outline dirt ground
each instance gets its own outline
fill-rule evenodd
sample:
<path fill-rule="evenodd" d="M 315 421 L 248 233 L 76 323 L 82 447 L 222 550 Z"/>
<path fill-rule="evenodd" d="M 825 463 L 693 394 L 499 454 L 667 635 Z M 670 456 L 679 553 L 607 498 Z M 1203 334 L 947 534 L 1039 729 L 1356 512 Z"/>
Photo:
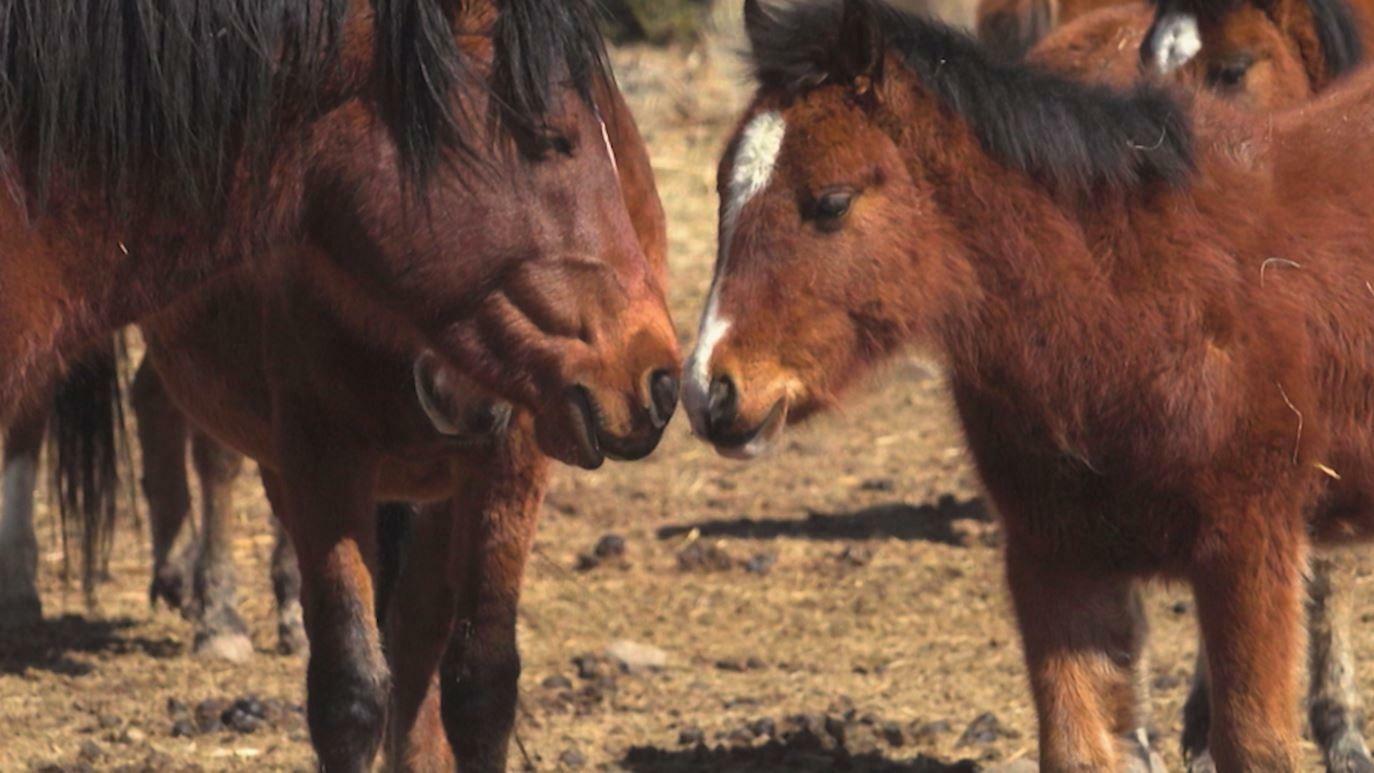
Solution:
<path fill-rule="evenodd" d="M 671 771 L 762 770 L 965 770 L 1035 754 L 1034 722 L 999 562 L 999 537 L 982 500 L 938 375 L 904 360 L 840 413 L 790 431 L 779 453 L 749 466 L 721 459 L 691 438 L 680 415 L 660 450 L 646 462 L 587 473 L 561 469 L 547 503 L 524 594 L 521 635 L 525 666 L 513 769 Z M 97 614 L 87 613 L 78 590 L 64 584 L 51 510 L 39 507 L 46 625 L 0 636 L 0 769 L 307 769 L 313 764 L 303 719 L 303 659 L 277 655 L 267 569 L 271 546 L 267 506 L 254 474 L 239 480 L 237 552 L 243 611 L 252 624 L 258 653 L 243 666 L 193 658 L 188 623 L 147 603 L 147 539 L 127 517 Z M 670 220 L 674 313 L 687 345 L 709 282 L 715 246 L 714 170 L 720 148 L 746 93 L 727 38 L 693 51 L 617 51 L 617 71 L 652 148 Z M 1171 770 L 1178 768 L 1179 717 L 1195 649 L 1191 600 L 1181 588 L 1151 591 L 1153 722 Z M 652 645 L 667 654 L 665 668 L 629 675 L 606 667 L 600 656 L 617 639 Z M 606 534 L 624 538 L 625 556 L 588 569 L 578 562 Z M 1374 679 L 1374 634 L 1356 632 L 1360 682 Z M 1361 575 L 1355 618 L 1360 626 L 1372 616 L 1367 572 Z M 222 713 L 231 727 L 214 729 Z"/>

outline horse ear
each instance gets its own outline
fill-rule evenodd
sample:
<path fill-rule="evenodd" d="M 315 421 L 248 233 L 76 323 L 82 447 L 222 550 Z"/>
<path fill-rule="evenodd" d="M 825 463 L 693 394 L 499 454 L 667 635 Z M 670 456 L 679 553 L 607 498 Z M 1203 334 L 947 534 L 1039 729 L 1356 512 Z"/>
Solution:
<path fill-rule="evenodd" d="M 850 83 L 860 95 L 866 95 L 881 83 L 887 44 L 879 14 L 870 0 L 844 0 L 839 34 L 832 67 L 835 80 L 841 83 Z"/>

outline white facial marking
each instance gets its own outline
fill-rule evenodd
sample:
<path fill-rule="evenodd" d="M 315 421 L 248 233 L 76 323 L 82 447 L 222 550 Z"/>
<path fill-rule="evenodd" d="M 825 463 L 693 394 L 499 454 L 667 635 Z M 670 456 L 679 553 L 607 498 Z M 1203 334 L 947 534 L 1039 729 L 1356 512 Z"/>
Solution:
<path fill-rule="evenodd" d="M 1150 42 L 1154 53 L 1156 70 L 1163 75 L 1167 75 L 1190 61 L 1201 49 L 1201 41 L 1196 18 L 1192 14 L 1170 13 L 1163 16 L 1156 26 Z"/>
<path fill-rule="evenodd" d="M 727 190 L 721 222 L 718 257 L 710 292 L 700 325 L 696 344 L 686 363 L 687 378 L 683 393 L 683 403 L 689 415 L 694 432 L 704 437 L 709 396 L 711 359 L 714 349 L 729 331 L 731 321 L 720 314 L 718 306 L 722 279 L 729 256 L 736 224 L 745 204 L 766 187 L 771 178 L 786 130 L 786 123 L 780 113 L 769 111 L 757 115 L 743 130 L 737 149 Z"/>
<path fill-rule="evenodd" d="M 609 136 L 608 129 L 604 121 L 598 116 L 598 122 L 605 148 L 611 161 L 614 170 L 618 177 L 619 173 L 618 161 L 611 141 Z"/>

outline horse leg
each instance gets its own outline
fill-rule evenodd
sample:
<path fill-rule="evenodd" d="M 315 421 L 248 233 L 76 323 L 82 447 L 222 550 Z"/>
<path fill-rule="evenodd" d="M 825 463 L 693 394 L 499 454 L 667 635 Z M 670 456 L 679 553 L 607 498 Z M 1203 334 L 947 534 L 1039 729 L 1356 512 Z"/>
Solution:
<path fill-rule="evenodd" d="M 538 451 L 529 432 L 511 432 L 503 447 L 502 464 L 484 469 L 477 477 L 483 484 L 464 505 L 466 528 L 456 525 L 449 570 L 458 593 L 457 624 L 440 668 L 443 725 L 462 771 L 504 771 L 515 719 L 521 662 L 516 640 L 517 607 L 524 567 L 532 546 L 539 509 L 547 482 L 548 460 Z"/>
<path fill-rule="evenodd" d="M 1184 723 L 1182 738 L 1182 753 L 1189 773 L 1214 773 L 1215 766 L 1208 748 L 1208 739 L 1210 731 L 1210 706 L 1206 647 L 1204 639 L 1199 635 L 1192 685 L 1183 709 Z"/>
<path fill-rule="evenodd" d="M 183 550 L 173 555 L 178 539 L 187 524 L 191 504 L 186 461 L 189 430 L 186 418 L 172 402 L 149 359 L 145 357 L 134 378 L 131 390 L 131 404 L 135 414 L 143 467 L 142 486 L 148 505 L 153 554 L 153 574 L 149 590 L 150 603 L 164 602 L 171 608 L 188 613 L 192 588 L 190 567 L 194 561 L 194 540 L 187 539 Z"/>
<path fill-rule="evenodd" d="M 244 662 L 253 652 L 247 626 L 237 610 L 238 599 L 232 552 L 234 530 L 233 525 L 232 486 L 242 465 L 242 457 L 200 432 L 194 432 L 192 440 L 192 456 L 202 489 L 203 527 L 200 552 L 195 567 L 194 583 L 198 613 L 194 651 L 199 654 L 235 662 Z"/>
<path fill-rule="evenodd" d="M 292 655 L 306 651 L 308 647 L 301 602 L 301 576 L 295 553 L 288 536 L 279 518 L 273 516 L 274 540 L 271 574 L 278 619 L 278 653 L 285 655 Z"/>
<path fill-rule="evenodd" d="M 1046 565 L 1021 551 L 1014 543 L 1007 547 L 1008 574 L 1038 714 L 1041 770 L 1050 771 L 1150 770 L 1150 759 L 1144 738 L 1146 722 L 1136 690 L 1145 634 L 1139 599 L 1131 579 L 1096 576 Z"/>
<path fill-rule="evenodd" d="M 387 760 L 389 769 L 409 771 L 453 771 L 455 760 L 444 733 L 440 710 L 438 667 L 451 635 L 457 603 L 448 574 L 451 535 L 456 514 L 455 500 L 424 507 L 413 519 L 413 533 L 405 540 L 404 557 L 387 606 L 385 623 L 387 648 L 393 683 L 387 726 Z M 391 555 L 386 560 L 398 560 L 401 556 Z"/>
<path fill-rule="evenodd" d="M 1374 765 L 1362 734 L 1365 716 L 1363 703 L 1355 681 L 1355 673 L 1349 638 L 1351 611 L 1351 597 L 1355 576 L 1354 557 L 1341 553 L 1313 554 L 1309 564 L 1307 611 L 1309 631 L 1309 720 L 1314 738 L 1325 755 L 1328 770 L 1334 773 L 1369 773 L 1374 770 Z"/>
<path fill-rule="evenodd" d="M 322 458 L 320 451 L 338 444 L 323 442 L 283 445 L 283 458 L 290 466 L 290 476 L 263 469 L 262 479 L 275 513 L 281 518 L 294 546 L 302 580 L 301 597 L 310 650 L 307 669 L 307 716 L 312 742 L 322 768 L 332 772 L 369 771 L 381 741 L 390 681 L 376 626 L 372 586 L 376 552 L 372 489 L 375 471 L 365 460 L 338 453 Z"/>
<path fill-rule="evenodd" d="M 3 509 L 0 513 L 0 627 L 31 625 L 42 621 L 42 608 L 36 585 L 38 546 L 33 523 L 34 496 L 38 461 L 47 422 L 47 411 L 40 403 L 19 416 L 6 433 L 4 447 Z"/>
<path fill-rule="evenodd" d="M 1191 577 L 1201 627 L 1206 644 L 1210 718 L 1209 747 L 1218 771 L 1291 771 L 1297 769 L 1297 738 L 1293 709 L 1297 704 L 1298 649 L 1300 640 L 1301 532 L 1278 513 L 1268 513 L 1257 508 L 1236 511 L 1226 533 L 1199 537 L 1207 547 L 1195 558 Z"/>

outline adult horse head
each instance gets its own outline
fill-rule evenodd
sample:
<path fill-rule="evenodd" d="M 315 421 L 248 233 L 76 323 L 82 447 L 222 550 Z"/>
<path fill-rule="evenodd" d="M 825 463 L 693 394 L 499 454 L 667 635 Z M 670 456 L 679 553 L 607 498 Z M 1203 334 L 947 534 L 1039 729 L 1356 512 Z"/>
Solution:
<path fill-rule="evenodd" d="M 377 332 L 421 339 L 440 361 L 535 414 L 540 444 L 552 457 L 591 468 L 607 457 L 637 459 L 653 449 L 676 401 L 677 347 L 659 278 L 635 237 L 593 92 L 610 77 L 587 3 L 532 0 L 460 4 L 444 0 L 230 4 L 207 0 L 121 0 L 118 13 L 73 0 L 8 4 L 0 79 L 11 97 L 0 108 L 0 135 L 18 197 L 0 207 L 7 261 L 0 274 L 10 296 L 0 308 L 0 398 L 7 408 L 41 375 L 47 362 L 101 329 L 148 314 L 253 253 L 262 276 L 306 289 Z"/>

